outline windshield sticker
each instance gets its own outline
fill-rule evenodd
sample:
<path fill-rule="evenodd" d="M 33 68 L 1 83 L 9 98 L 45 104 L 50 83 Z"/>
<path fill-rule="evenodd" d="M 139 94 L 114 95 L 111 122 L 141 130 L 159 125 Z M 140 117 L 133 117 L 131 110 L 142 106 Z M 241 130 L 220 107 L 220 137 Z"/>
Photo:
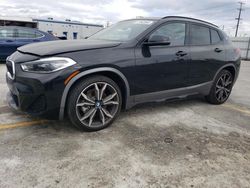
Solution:
<path fill-rule="evenodd" d="M 153 21 L 145 20 L 138 20 L 134 22 L 136 23 L 134 24 L 141 24 L 146 25 L 150 25 L 154 22 Z"/>

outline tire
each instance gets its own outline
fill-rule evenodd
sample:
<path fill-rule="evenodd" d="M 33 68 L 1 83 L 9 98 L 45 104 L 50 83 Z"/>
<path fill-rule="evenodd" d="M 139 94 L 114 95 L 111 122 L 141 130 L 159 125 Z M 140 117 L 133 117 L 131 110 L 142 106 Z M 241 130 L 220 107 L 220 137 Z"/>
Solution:
<path fill-rule="evenodd" d="M 216 77 L 216 78 L 213 83 L 212 87 L 208 96 L 206 96 L 206 99 L 209 103 L 218 105 L 221 104 L 225 103 L 229 97 L 230 96 L 233 85 L 233 80 L 234 78 L 231 72 L 227 70 L 223 69 Z"/>
<path fill-rule="evenodd" d="M 120 112 L 122 104 L 122 97 L 120 89 L 116 83 L 108 77 L 99 75 L 93 76 L 85 79 L 80 82 L 71 90 L 67 103 L 67 113 L 70 120 L 75 127 L 81 130 L 88 131 L 97 131 L 103 129 L 107 127 L 116 119 Z"/>

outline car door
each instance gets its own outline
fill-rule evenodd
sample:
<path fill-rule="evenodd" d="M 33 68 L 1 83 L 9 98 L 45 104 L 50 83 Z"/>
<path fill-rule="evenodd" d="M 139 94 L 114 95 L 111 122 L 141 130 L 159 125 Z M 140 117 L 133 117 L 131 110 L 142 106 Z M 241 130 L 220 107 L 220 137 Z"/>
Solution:
<path fill-rule="evenodd" d="M 169 22 L 160 26 L 150 34 L 146 37 L 145 42 L 139 46 L 135 49 L 136 63 L 135 71 L 137 75 L 135 78 L 134 83 L 137 93 L 138 94 L 152 93 L 157 92 L 179 88 L 185 87 L 187 84 L 187 65 L 189 57 L 188 49 L 185 45 L 186 36 L 187 30 L 185 22 Z M 146 43 L 153 38 L 164 38 L 170 42 L 168 45 L 162 45 L 161 43 L 151 46 Z"/>
<path fill-rule="evenodd" d="M 3 59 L 4 59 L 11 54 L 16 51 L 16 45 L 15 32 L 14 28 L 13 28 L 4 27 L 0 28 L 0 58 Z"/>
<path fill-rule="evenodd" d="M 189 36 L 190 54 L 191 60 L 188 67 L 189 71 L 189 85 L 196 85 L 208 82 L 213 80 L 213 76 L 220 66 L 224 63 L 225 59 L 225 51 L 223 42 L 217 30 L 201 24 L 190 23 Z"/>
<path fill-rule="evenodd" d="M 44 35 L 40 33 L 36 30 L 35 29 L 17 28 L 17 37 L 16 35 L 17 39 L 16 42 L 18 46 L 22 46 L 30 43 L 36 42 L 40 42 L 44 36 Z"/>

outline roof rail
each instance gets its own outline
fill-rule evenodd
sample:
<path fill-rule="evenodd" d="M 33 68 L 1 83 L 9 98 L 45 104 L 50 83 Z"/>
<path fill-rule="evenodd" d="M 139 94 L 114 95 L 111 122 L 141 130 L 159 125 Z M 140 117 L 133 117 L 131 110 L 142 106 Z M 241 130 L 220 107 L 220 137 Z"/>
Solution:
<path fill-rule="evenodd" d="M 196 21 L 198 21 L 209 24 L 218 28 L 218 26 L 209 22 L 202 20 L 194 18 L 181 16 L 165 16 L 167 17 L 163 17 L 162 19 L 173 18 L 177 18 L 188 19 Z"/>

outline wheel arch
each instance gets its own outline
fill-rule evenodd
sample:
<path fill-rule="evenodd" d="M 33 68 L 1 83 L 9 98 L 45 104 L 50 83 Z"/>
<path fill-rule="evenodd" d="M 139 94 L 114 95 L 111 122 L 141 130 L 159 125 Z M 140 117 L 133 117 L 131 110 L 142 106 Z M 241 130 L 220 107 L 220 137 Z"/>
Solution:
<path fill-rule="evenodd" d="M 227 66 L 229 67 L 225 67 L 224 70 L 228 70 L 231 74 L 232 72 L 233 78 L 233 80 L 235 80 L 236 72 L 235 68 L 231 66 Z"/>
<path fill-rule="evenodd" d="M 59 114 L 59 118 L 60 120 L 64 119 L 65 114 L 65 110 L 67 102 L 68 95 L 73 86 L 78 83 L 81 80 L 87 77 L 95 75 L 101 75 L 106 76 L 110 78 L 116 82 L 118 82 L 117 84 L 120 88 L 122 93 L 123 101 L 123 108 L 127 108 L 128 98 L 129 100 L 130 94 L 130 87 L 126 77 L 125 76 L 122 72 L 117 69 L 110 67 L 99 67 L 101 68 L 96 68 L 84 71 L 78 74 L 69 81 L 64 90 L 63 93 L 61 100 Z M 124 93 L 125 91 L 125 95 Z"/>
<path fill-rule="evenodd" d="M 229 72 L 233 73 L 234 79 L 234 83 L 236 79 L 236 68 L 234 64 L 232 63 L 228 64 L 227 64 L 221 67 L 220 66 L 220 70 L 219 68 L 214 76 L 213 80 L 214 82 L 217 76 L 221 71 L 225 69 L 226 70 L 231 71 Z"/>

